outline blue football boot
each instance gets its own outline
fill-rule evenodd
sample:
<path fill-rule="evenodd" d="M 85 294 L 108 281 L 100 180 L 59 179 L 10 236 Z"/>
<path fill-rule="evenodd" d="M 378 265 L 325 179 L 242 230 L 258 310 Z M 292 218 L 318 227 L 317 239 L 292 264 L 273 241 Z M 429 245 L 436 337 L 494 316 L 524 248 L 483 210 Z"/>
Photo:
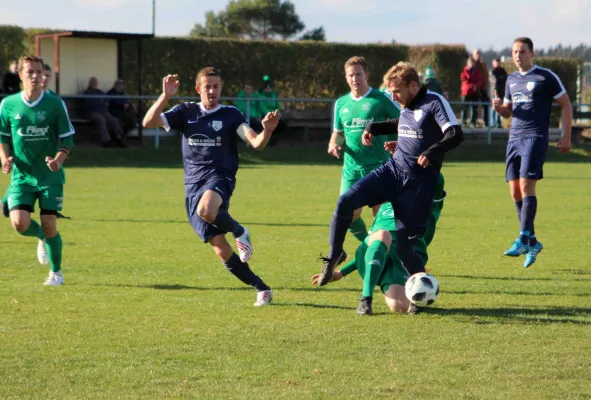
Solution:
<path fill-rule="evenodd" d="M 525 258 L 524 267 L 527 268 L 533 264 L 536 260 L 538 254 L 542 251 L 543 247 L 543 245 L 539 241 L 534 245 L 529 247 L 529 251 L 527 253 Z"/>

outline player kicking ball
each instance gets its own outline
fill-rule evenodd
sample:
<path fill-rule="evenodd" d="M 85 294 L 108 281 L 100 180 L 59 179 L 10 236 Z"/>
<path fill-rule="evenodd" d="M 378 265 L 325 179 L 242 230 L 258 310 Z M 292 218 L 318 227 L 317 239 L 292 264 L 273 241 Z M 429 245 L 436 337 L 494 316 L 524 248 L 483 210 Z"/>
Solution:
<path fill-rule="evenodd" d="M 65 177 L 62 165 L 68 156 L 73 145 L 74 129 L 69 119 L 65 104 L 59 97 L 47 94 L 42 89 L 44 66 L 42 59 L 34 56 L 24 56 L 19 61 L 19 75 L 23 83 L 23 91 L 5 98 L 0 105 L 0 160 L 3 173 L 12 173 L 10 185 L 5 202 L 13 228 L 21 235 L 38 239 L 37 257 L 41 264 L 51 264 L 49 275 L 45 282 L 46 286 L 59 286 L 65 282 L 61 271 L 62 255 L 62 239 L 57 229 L 56 216 L 62 208 Z M 37 201 L 39 202 L 41 225 L 31 218 L 31 214 Z M 9 156 L 11 149 L 10 142 L 14 153 Z"/>
<path fill-rule="evenodd" d="M 363 280 L 363 291 L 357 310 L 358 315 L 372 315 L 373 292 L 376 285 L 380 287 L 388 307 L 393 312 L 406 312 L 411 315 L 421 312 L 423 308 L 412 305 L 405 295 L 405 284 L 409 277 L 408 273 L 396 253 L 396 220 L 391 203 L 383 203 L 379 210 L 370 229 L 370 235 L 360 244 L 355 253 L 355 257 L 339 270 L 334 271 L 330 282 L 335 282 L 357 270 Z M 414 249 L 426 265 L 428 258 L 427 247 L 431 242 L 434 236 L 435 228 L 443 207 L 445 194 L 443 175 L 440 174 L 430 217 L 425 235 L 414 243 Z M 312 276 L 313 284 L 317 286 L 320 274 Z"/>
<path fill-rule="evenodd" d="M 168 131 L 173 129 L 181 133 L 184 168 L 185 196 L 185 206 L 189 221 L 194 230 L 203 241 L 210 244 L 227 269 L 244 283 L 256 289 L 258 295 L 254 306 L 264 306 L 271 302 L 273 295 L 269 286 L 251 270 L 247 262 L 251 258 L 253 250 L 248 229 L 237 222 L 229 213 L 230 199 L 236 185 L 236 175 L 239 165 L 237 145 L 237 138 L 240 138 L 256 150 L 262 150 L 267 144 L 280 119 L 279 111 L 269 112 L 262 120 L 263 130 L 259 135 L 250 128 L 245 117 L 236 107 L 218 104 L 222 88 L 222 81 L 220 71 L 212 67 L 206 67 L 199 71 L 196 78 L 196 91 L 201 97 L 201 103 L 188 102 L 182 103 L 165 112 L 168 102 L 178 91 L 180 83 L 177 75 L 167 75 L 163 80 L 163 92 L 144 117 L 143 126 L 147 128 L 163 127 Z M 239 255 L 236 254 L 226 239 L 226 233 L 232 233 L 235 239 Z"/>

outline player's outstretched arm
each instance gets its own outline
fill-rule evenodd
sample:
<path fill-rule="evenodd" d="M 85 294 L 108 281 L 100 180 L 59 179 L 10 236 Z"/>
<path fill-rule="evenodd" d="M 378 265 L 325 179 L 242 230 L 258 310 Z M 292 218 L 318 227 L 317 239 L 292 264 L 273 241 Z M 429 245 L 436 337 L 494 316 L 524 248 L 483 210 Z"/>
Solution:
<path fill-rule="evenodd" d="M 277 126 L 281 116 L 278 109 L 274 111 L 269 113 L 268 112 L 261 122 L 263 126 L 263 131 L 258 135 L 249 127 L 245 123 L 238 129 L 243 131 L 238 133 L 241 137 L 244 135 L 243 139 L 249 143 L 251 147 L 257 150 L 261 150 L 265 148 L 273 132 Z"/>
<path fill-rule="evenodd" d="M 565 94 L 556 100 L 562 109 L 562 124 L 563 130 L 562 135 L 559 141 L 558 146 L 561 153 L 566 153 L 570 151 L 571 147 L 571 139 L 572 121 L 573 117 L 572 112 L 572 106 L 567 94 Z"/>
<path fill-rule="evenodd" d="M 142 122 L 143 127 L 148 128 L 156 128 L 164 125 L 161 116 L 170 99 L 177 94 L 180 83 L 177 75 L 168 75 L 163 78 L 163 89 L 162 93 L 155 103 L 150 108 L 146 113 Z"/>

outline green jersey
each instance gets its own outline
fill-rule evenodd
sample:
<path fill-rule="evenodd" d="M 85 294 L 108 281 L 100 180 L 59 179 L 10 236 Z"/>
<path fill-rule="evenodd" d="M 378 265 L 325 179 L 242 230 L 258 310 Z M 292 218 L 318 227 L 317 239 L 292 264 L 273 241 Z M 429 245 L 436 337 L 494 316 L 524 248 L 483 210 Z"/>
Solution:
<path fill-rule="evenodd" d="M 66 106 L 60 98 L 43 92 L 39 98 L 32 103 L 25 100 L 23 91 L 5 98 L 0 104 L 0 142 L 8 143 L 12 139 L 14 158 L 12 177 L 12 185 L 25 185 L 41 187 L 66 183 L 63 168 L 56 172 L 52 172 L 47 166 L 45 157 L 55 157 L 60 147 L 60 140 L 74 134 L 74 129 L 69 118 Z"/>
<path fill-rule="evenodd" d="M 368 92 L 360 98 L 354 98 L 351 93 L 341 97 L 336 101 L 334 111 L 334 130 L 344 133 L 345 140 L 344 151 L 344 168 L 356 170 L 378 165 L 387 160 L 391 155 L 383 148 L 383 143 L 389 139 L 385 136 L 374 137 L 372 146 L 364 146 L 360 140 L 366 124 L 399 118 L 400 114 L 399 106 L 379 90 L 370 88 Z"/>

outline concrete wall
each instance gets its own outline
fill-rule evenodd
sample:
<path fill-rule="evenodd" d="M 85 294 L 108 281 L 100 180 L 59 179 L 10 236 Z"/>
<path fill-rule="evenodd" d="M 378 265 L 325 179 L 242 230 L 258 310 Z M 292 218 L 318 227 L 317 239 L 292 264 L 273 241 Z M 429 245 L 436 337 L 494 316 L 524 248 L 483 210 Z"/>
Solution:
<path fill-rule="evenodd" d="M 60 78 L 60 95 L 72 95 L 79 94 L 87 88 L 90 77 L 95 76 L 99 81 L 99 88 L 106 92 L 110 89 L 117 78 L 117 43 L 115 39 L 103 39 L 60 37 L 59 42 Z M 55 65 L 53 55 L 53 38 L 40 40 L 40 55 L 53 69 Z M 50 85 L 50 89 L 55 89 L 55 78 Z"/>

